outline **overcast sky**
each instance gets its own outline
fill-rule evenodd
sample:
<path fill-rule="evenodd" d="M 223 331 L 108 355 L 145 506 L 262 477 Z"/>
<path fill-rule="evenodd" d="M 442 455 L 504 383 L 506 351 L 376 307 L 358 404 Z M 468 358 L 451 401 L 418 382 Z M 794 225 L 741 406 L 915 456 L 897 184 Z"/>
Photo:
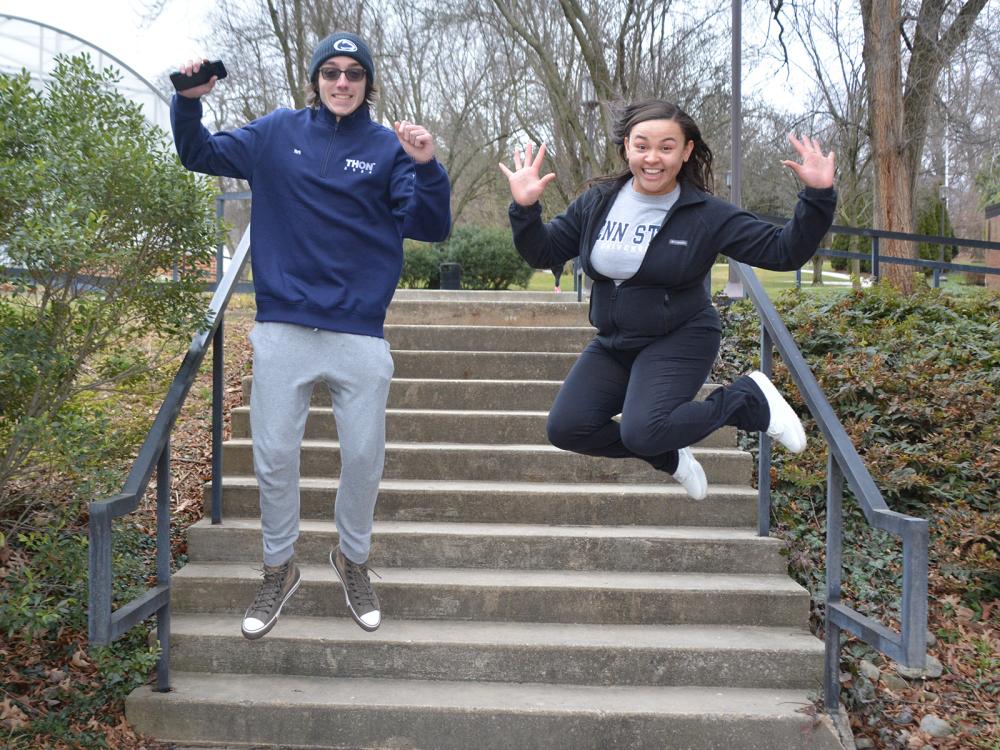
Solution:
<path fill-rule="evenodd" d="M 98 0 L 94 3 L 69 0 L 0 0 L 0 12 L 39 21 L 65 30 L 94 44 L 120 59 L 154 84 L 162 73 L 176 68 L 179 62 L 200 54 L 212 54 L 202 49 L 196 39 L 206 36 L 205 18 L 214 0 L 168 0 L 165 10 L 155 22 L 143 24 L 143 0 Z M 807 79 L 794 72 L 787 78 L 787 71 L 776 72 L 768 65 L 755 68 L 744 65 L 744 96 L 756 89 L 773 102 L 788 109 L 801 111 L 803 99 L 810 87 Z M 25 56 L 24 47 L 0 35 L 0 61 L 4 70 L 10 70 L 13 57 L 15 65 L 32 64 L 27 62 L 17 62 L 16 58 Z M 755 19 L 744 17 L 745 37 L 755 36 L 750 27 Z"/>
<path fill-rule="evenodd" d="M 0 12 L 41 22 L 60 28 L 86 40 L 120 59 L 150 81 L 154 81 L 164 71 L 175 68 L 179 62 L 201 52 L 195 38 L 204 35 L 204 16 L 210 4 L 204 0 L 171 0 L 159 18 L 151 24 L 143 25 L 143 6 L 140 0 L 99 0 L 93 3 L 76 0 L 0 0 Z M 0 37 L 0 46 L 11 48 L 11 41 Z M 9 56 L 4 54 L 4 63 L 9 65 Z"/>

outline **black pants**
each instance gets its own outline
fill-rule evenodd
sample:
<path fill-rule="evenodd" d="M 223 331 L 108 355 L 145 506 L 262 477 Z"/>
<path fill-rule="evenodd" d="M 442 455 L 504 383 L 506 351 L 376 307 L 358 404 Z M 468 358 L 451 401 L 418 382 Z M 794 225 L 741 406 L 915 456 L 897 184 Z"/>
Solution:
<path fill-rule="evenodd" d="M 677 469 L 677 450 L 695 444 L 722 426 L 731 425 L 751 432 L 766 429 L 770 416 L 764 396 L 756 384 L 746 375 L 710 394 L 703 402 L 693 400 L 708 376 L 718 352 L 721 337 L 715 316 L 699 316 L 679 329 L 641 349 L 611 350 L 595 339 L 588 344 L 566 378 L 549 413 L 547 429 L 550 442 L 557 447 L 582 454 L 617 458 L 637 457 L 670 474 Z M 620 413 L 620 423 L 611 418 Z"/>

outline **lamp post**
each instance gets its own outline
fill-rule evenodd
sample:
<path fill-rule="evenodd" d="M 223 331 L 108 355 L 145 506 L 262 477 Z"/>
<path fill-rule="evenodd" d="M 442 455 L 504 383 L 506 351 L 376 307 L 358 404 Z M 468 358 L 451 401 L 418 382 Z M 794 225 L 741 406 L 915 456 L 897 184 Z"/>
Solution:
<path fill-rule="evenodd" d="M 943 240 L 945 233 L 945 215 L 947 208 L 947 185 L 943 183 L 939 186 L 939 198 L 940 202 L 939 211 L 939 236 Z M 941 279 L 941 269 L 936 267 L 933 271 L 933 288 L 939 288 Z M 944 262 L 944 244 L 942 242 L 938 244 L 938 258 L 939 262 Z"/>
<path fill-rule="evenodd" d="M 732 68 L 731 81 L 732 92 L 731 107 L 731 172 L 727 172 L 727 186 L 730 191 L 730 201 L 741 208 L 741 189 L 742 167 L 741 137 L 742 125 L 741 102 L 741 0 L 732 0 L 732 41 L 731 64 Z M 728 280 L 725 289 L 726 296 L 732 299 L 742 298 L 744 294 L 742 284 L 737 275 L 734 267 L 731 262 L 728 266 Z"/>

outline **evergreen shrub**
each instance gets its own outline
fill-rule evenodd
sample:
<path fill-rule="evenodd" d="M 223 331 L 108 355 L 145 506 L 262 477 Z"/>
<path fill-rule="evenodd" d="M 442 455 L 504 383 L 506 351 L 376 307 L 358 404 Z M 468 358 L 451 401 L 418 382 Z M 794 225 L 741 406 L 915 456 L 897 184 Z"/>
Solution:
<path fill-rule="evenodd" d="M 409 240 L 405 240 L 404 245 L 404 257 L 403 268 L 399 285 L 405 288 L 418 288 L 435 289 L 440 287 L 439 268 L 446 256 L 437 246 L 426 243 Z"/>
<path fill-rule="evenodd" d="M 906 297 L 883 285 L 830 299 L 814 299 L 800 292 L 785 292 L 775 303 L 833 408 L 872 475 L 890 509 L 929 520 L 931 531 L 931 563 L 967 606 L 977 611 L 987 602 L 1000 597 L 1000 329 L 1000 296 L 987 293 L 953 297 L 929 288 Z M 812 593 L 817 610 L 824 595 L 826 446 L 778 357 L 774 381 L 803 418 L 811 442 L 805 453 L 795 457 L 776 449 L 772 471 L 772 525 L 789 543 L 790 569 Z M 897 580 L 901 569 L 901 549 L 895 539 L 869 528 L 849 491 L 845 489 L 845 594 L 854 607 L 890 622 L 898 608 Z M 759 349 L 759 320 L 750 302 L 741 302 L 721 309 L 725 331 L 722 351 L 713 378 L 726 383 L 757 364 Z M 747 447 L 754 448 L 756 435 L 744 437 Z"/>
<path fill-rule="evenodd" d="M 447 246 L 448 261 L 460 263 L 462 271 L 462 289 L 501 290 L 513 286 L 526 287 L 534 272 L 515 250 L 509 229 L 473 227 L 463 227 L 455 230 Z"/>

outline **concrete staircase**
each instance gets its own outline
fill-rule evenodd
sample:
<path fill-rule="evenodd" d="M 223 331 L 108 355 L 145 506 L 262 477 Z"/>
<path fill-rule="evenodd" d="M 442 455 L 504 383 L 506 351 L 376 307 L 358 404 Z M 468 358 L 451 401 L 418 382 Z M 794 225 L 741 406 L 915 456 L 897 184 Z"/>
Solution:
<path fill-rule="evenodd" d="M 399 292 L 386 329 L 396 364 L 387 420 L 388 443 L 370 563 L 382 578 L 373 578 L 384 609 L 384 624 L 369 635 L 347 618 L 341 588 L 325 557 L 336 540 L 331 511 L 339 466 L 338 443 L 324 388 L 317 388 L 303 451 L 302 536 L 296 550 L 304 581 L 271 634 L 253 643 L 240 637 L 239 618 L 259 585 L 260 534 L 247 408 L 233 414 L 233 439 L 225 445 L 224 524 L 197 523 L 189 532 L 189 562 L 174 578 L 171 694 L 139 689 L 127 701 L 127 717 L 141 731 L 178 744 L 247 747 L 365 748 L 441 750 L 643 750 L 647 748 L 839 749 L 830 724 L 810 708 L 822 677 L 823 645 L 807 632 L 808 594 L 788 577 L 778 541 L 756 537 L 750 455 L 734 449 L 735 433 L 723 429 L 695 448 L 711 482 L 707 500 L 692 502 L 673 480 L 638 461 L 600 460 L 561 452 L 545 442 L 545 413 L 575 356 L 590 337 L 585 308 L 569 295 Z"/>

